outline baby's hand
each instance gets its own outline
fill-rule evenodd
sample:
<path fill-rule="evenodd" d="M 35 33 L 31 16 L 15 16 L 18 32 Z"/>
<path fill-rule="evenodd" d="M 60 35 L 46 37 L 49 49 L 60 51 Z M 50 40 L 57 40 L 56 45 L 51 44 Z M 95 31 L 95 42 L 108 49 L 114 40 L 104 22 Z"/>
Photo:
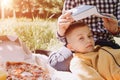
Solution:
<path fill-rule="evenodd" d="M 66 13 L 61 15 L 58 19 L 58 24 L 57 22 L 58 28 L 58 33 L 60 36 L 64 36 L 65 32 L 68 28 L 70 24 L 74 21 L 72 17 L 71 16 L 71 12 L 66 12 Z"/>

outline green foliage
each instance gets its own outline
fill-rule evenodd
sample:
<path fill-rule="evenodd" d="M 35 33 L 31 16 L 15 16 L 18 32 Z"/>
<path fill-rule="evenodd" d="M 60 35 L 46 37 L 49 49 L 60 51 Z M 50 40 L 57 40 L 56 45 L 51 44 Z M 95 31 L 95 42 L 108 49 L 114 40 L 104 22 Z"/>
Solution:
<path fill-rule="evenodd" d="M 46 19 L 46 21 L 38 19 L 36 19 L 32 21 L 28 19 L 24 18 L 20 18 L 22 19 L 12 20 L 11 20 L 12 19 L 8 20 L 2 22 L 1 20 L 0 24 L 1 26 L 0 35 L 12 35 L 16 34 L 22 41 L 26 43 L 26 45 L 30 48 L 28 49 L 34 50 L 39 49 L 52 50 L 56 50 L 59 46 L 60 48 L 61 43 L 56 39 L 56 34 L 55 36 L 56 32 L 55 33 L 56 29 L 56 20 L 51 21 L 47 21 Z M 11 23 L 9 24 L 10 20 L 11 21 Z"/>
<path fill-rule="evenodd" d="M 58 17 L 61 13 L 63 5 L 63 0 L 9 0 L 13 3 L 11 5 L 13 6 L 9 7 L 8 7 L 11 11 L 11 9 L 14 10 L 16 13 L 17 17 L 20 17 L 24 15 L 25 16 L 31 18 L 36 17 L 40 16 L 39 17 L 43 18 L 47 18 L 54 14 L 55 15 L 54 18 L 55 16 Z"/>

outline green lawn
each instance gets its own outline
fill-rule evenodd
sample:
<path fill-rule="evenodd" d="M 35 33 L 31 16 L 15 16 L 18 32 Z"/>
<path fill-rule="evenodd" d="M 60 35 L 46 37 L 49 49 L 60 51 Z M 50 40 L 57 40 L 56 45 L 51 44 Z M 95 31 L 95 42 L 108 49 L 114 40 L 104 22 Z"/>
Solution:
<path fill-rule="evenodd" d="M 14 35 L 14 34 L 18 36 L 23 42 L 25 42 L 28 47 L 32 50 L 40 49 L 51 50 L 57 50 L 60 45 L 61 47 L 61 43 L 56 39 L 56 28 L 57 30 L 56 20 L 46 20 L 36 19 L 32 20 L 24 18 L 19 18 L 21 19 L 11 19 L 1 20 L 0 23 L 0 35 Z"/>

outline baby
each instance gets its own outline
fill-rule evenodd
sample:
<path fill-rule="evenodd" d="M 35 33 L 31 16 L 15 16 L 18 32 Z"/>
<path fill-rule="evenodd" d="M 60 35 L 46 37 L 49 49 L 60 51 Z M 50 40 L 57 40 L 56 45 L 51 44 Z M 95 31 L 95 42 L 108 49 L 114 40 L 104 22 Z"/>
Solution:
<path fill-rule="evenodd" d="M 85 23 L 81 22 L 74 22 L 76 23 L 72 23 L 65 33 L 66 43 L 67 48 L 68 48 L 73 52 L 73 57 L 70 61 L 70 65 L 69 67 L 71 72 L 76 75 L 79 79 L 80 80 L 119 80 L 120 78 L 120 49 L 113 49 L 110 47 L 106 47 L 94 46 L 94 41 L 92 33 L 90 29 Z"/>

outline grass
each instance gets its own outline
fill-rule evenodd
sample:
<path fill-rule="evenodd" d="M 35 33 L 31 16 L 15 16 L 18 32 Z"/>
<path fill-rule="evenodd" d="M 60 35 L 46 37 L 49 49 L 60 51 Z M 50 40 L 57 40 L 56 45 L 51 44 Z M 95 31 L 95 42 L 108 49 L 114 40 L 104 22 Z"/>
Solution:
<path fill-rule="evenodd" d="M 0 35 L 17 35 L 22 41 L 26 43 L 26 44 L 29 48 L 31 50 L 41 49 L 50 50 L 57 50 L 58 48 L 59 47 L 60 47 L 62 43 L 59 42 L 56 38 L 56 28 L 57 30 L 56 20 L 45 20 L 37 19 L 37 18 L 33 20 L 24 18 L 19 18 L 21 19 L 11 19 L 1 20 L 0 23 Z"/>

